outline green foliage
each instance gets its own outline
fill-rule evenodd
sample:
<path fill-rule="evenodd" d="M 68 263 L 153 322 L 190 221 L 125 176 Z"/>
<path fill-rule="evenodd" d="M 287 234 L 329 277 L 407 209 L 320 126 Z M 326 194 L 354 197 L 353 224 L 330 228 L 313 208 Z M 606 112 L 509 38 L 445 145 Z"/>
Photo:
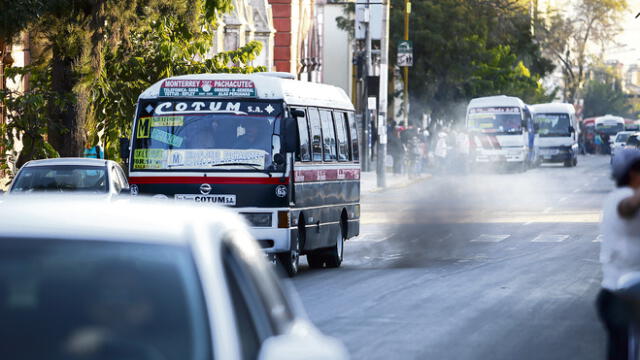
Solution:
<path fill-rule="evenodd" d="M 27 28 L 38 51 L 33 53 L 39 66 L 14 71 L 33 74 L 31 79 L 43 79 L 26 93 L 4 93 L 2 99 L 13 113 L 10 124 L 1 129 L 6 150 L 13 146 L 11 134 L 14 130 L 34 141 L 27 140 L 28 157 L 48 156 L 57 152 L 63 156 L 79 155 L 88 139 L 92 143 L 101 135 L 101 141 L 105 143 L 107 155 L 116 156 L 117 140 L 121 135 L 127 137 L 136 99 L 144 89 L 164 77 L 189 73 L 218 72 L 248 72 L 262 70 L 248 66 L 261 50 L 261 43 L 253 42 L 238 50 L 214 55 L 209 54 L 218 15 L 232 9 L 232 0 L 10 0 L 11 5 L 1 6 L 12 10 L 0 12 L 0 40 L 12 39 Z"/>
<path fill-rule="evenodd" d="M 17 140 L 22 142 L 22 150 L 19 154 L 13 151 L 9 154 L 18 168 L 27 161 L 34 159 L 55 157 L 59 155 L 45 139 L 46 129 L 43 125 L 47 123 L 47 114 L 44 109 L 50 106 L 60 106 L 73 102 L 73 98 L 61 96 L 50 90 L 50 78 L 46 67 L 42 65 L 34 65 L 28 67 L 7 69 L 6 74 L 8 78 L 19 81 L 25 76 L 29 76 L 30 82 L 30 89 L 24 92 L 9 90 L 0 91 L 0 100 L 7 110 L 7 122 L 0 125 L 0 147 L 9 150 L 13 149 Z M 15 170 L 10 168 L 8 161 L 1 161 L 0 170 Z"/>
<path fill-rule="evenodd" d="M 626 97 L 621 88 L 619 80 L 601 82 L 601 81 L 590 80 L 585 87 L 584 94 L 584 117 L 592 117 L 610 114 L 626 117 L 633 117 L 633 108 Z"/>
<path fill-rule="evenodd" d="M 254 41 L 237 50 L 210 55 L 209 48 L 213 40 L 211 31 L 192 32 L 186 28 L 174 17 L 166 17 L 141 31 L 132 30 L 130 37 L 131 41 L 130 46 L 111 53 L 105 58 L 105 66 L 92 90 L 91 101 L 95 118 L 89 125 L 90 138 L 97 138 L 104 145 L 106 157 L 114 159 L 118 158 L 119 137 L 130 137 L 131 126 L 134 115 L 137 98 L 145 89 L 163 78 L 179 75 L 205 73 L 246 73 L 265 70 L 249 66 L 262 49 L 262 43 Z"/>
<path fill-rule="evenodd" d="M 519 96 L 529 103 L 549 99 L 540 83 L 540 79 L 553 70 L 551 62 L 543 57 L 540 49 L 532 39 L 528 6 L 509 0 L 486 1 L 482 0 L 424 0 L 413 2 L 410 18 L 410 38 L 414 45 L 414 66 L 409 70 L 410 76 L 411 119 L 420 118 L 422 112 L 431 113 L 434 119 L 453 120 L 449 116 L 470 99 L 475 97 L 499 94 Z M 404 24 L 404 0 L 392 0 L 390 57 L 394 63 L 396 56 L 395 51 L 398 41 L 402 40 Z"/>

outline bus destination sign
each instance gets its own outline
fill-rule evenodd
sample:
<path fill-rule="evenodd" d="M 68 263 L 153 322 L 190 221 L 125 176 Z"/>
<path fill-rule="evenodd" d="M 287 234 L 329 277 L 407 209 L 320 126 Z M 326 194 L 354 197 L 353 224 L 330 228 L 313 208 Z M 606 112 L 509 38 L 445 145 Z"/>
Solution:
<path fill-rule="evenodd" d="M 173 79 L 171 80 L 166 80 L 162 83 L 159 96 L 166 97 L 257 97 L 255 85 L 252 80 L 208 80 L 186 79 Z"/>

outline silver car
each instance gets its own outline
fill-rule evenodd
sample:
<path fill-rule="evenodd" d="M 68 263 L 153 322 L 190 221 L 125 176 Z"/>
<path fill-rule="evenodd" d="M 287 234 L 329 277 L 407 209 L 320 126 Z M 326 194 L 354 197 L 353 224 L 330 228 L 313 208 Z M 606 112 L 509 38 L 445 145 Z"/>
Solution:
<path fill-rule="evenodd" d="M 86 158 L 54 158 L 26 162 L 18 172 L 9 189 L 9 194 L 20 194 L 45 192 L 64 193 L 88 193 L 112 196 L 129 191 L 129 185 L 124 172 L 118 163 L 110 160 Z"/>
<path fill-rule="evenodd" d="M 244 220 L 228 210 L 174 205 L 163 201 L 145 200 L 108 202 L 56 196 L 11 197 L 0 205 L 0 353 L 6 359 L 137 359 L 141 360 L 262 359 L 347 359 L 343 344 L 321 334 L 306 318 L 289 291 L 285 291 L 255 240 L 251 238 Z"/>

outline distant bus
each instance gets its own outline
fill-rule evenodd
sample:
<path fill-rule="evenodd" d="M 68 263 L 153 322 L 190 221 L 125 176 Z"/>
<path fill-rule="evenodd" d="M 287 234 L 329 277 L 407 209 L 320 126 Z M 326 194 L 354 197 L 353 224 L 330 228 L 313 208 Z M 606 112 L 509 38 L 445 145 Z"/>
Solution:
<path fill-rule="evenodd" d="M 207 74 L 180 76 L 165 79 L 148 88 L 139 98 L 129 153 L 129 180 L 134 193 L 202 205 L 219 204 L 231 207 L 244 216 L 252 227 L 252 233 L 268 254 L 281 263 L 290 276 L 297 274 L 300 255 L 306 255 L 310 267 L 339 267 L 342 261 L 344 241 L 359 234 L 360 198 L 360 170 L 358 141 L 353 104 L 342 89 L 328 85 L 297 81 L 282 73 L 256 74 Z"/>
<path fill-rule="evenodd" d="M 608 115 L 604 115 L 606 116 L 596 117 L 595 122 L 595 131 L 603 135 L 612 136 L 616 134 L 621 131 L 625 131 L 625 122 L 624 118 L 618 116 Z"/>
<path fill-rule="evenodd" d="M 528 106 L 518 97 L 498 96 L 485 97 L 472 99 L 467 107 L 466 123 L 471 151 L 471 165 L 488 164 L 513 167 L 522 171 L 526 170 L 532 160 L 533 146 L 533 125 L 531 112 Z"/>

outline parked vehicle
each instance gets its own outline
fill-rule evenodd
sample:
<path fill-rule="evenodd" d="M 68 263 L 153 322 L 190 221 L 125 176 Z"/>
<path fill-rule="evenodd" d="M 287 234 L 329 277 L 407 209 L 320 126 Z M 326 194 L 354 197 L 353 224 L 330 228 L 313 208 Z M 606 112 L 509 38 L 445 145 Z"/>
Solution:
<path fill-rule="evenodd" d="M 528 167 L 534 157 L 530 154 L 535 150 L 530 146 L 531 140 L 530 136 L 533 132 L 533 124 L 531 110 L 518 97 L 498 96 L 485 97 L 472 99 L 468 106 L 466 121 L 471 151 L 471 165 L 488 164 L 513 167 L 523 171 Z"/>
<path fill-rule="evenodd" d="M 360 171 L 358 141 L 353 106 L 345 92 L 337 87 L 293 80 L 288 74 L 275 73 L 247 74 L 208 74 L 179 76 L 159 81 L 140 95 L 129 154 L 125 150 L 123 156 L 129 159 L 129 174 L 133 192 L 201 204 L 223 204 L 244 215 L 252 226 L 252 232 L 267 253 L 276 256 L 291 276 L 297 274 L 300 255 L 306 254 L 310 267 L 339 267 L 342 261 L 344 241 L 359 234 L 359 205 Z"/>
<path fill-rule="evenodd" d="M 540 161 L 551 163 L 562 163 L 567 167 L 576 166 L 578 159 L 578 129 L 574 106 L 573 105 L 564 103 L 549 103 L 547 104 L 537 104 L 533 106 L 534 114 L 534 122 L 536 130 L 536 137 L 535 141 L 539 155 Z"/>
<path fill-rule="evenodd" d="M 89 193 L 102 195 L 110 197 L 129 192 L 129 185 L 123 170 L 118 163 L 110 160 L 83 158 L 54 158 L 50 159 L 28 161 L 18 172 L 9 189 L 9 194 L 27 194 L 44 192 L 65 193 Z"/>
<path fill-rule="evenodd" d="M 0 315 L 0 352 L 6 359 L 161 359 L 165 360 L 236 359 L 347 359 L 344 347 L 336 340 L 323 336 L 306 318 L 289 291 L 285 291 L 241 217 L 225 209 L 171 204 L 163 201 L 139 199 L 132 202 L 99 202 L 93 199 L 49 195 L 10 199 L 0 204 Z"/>

